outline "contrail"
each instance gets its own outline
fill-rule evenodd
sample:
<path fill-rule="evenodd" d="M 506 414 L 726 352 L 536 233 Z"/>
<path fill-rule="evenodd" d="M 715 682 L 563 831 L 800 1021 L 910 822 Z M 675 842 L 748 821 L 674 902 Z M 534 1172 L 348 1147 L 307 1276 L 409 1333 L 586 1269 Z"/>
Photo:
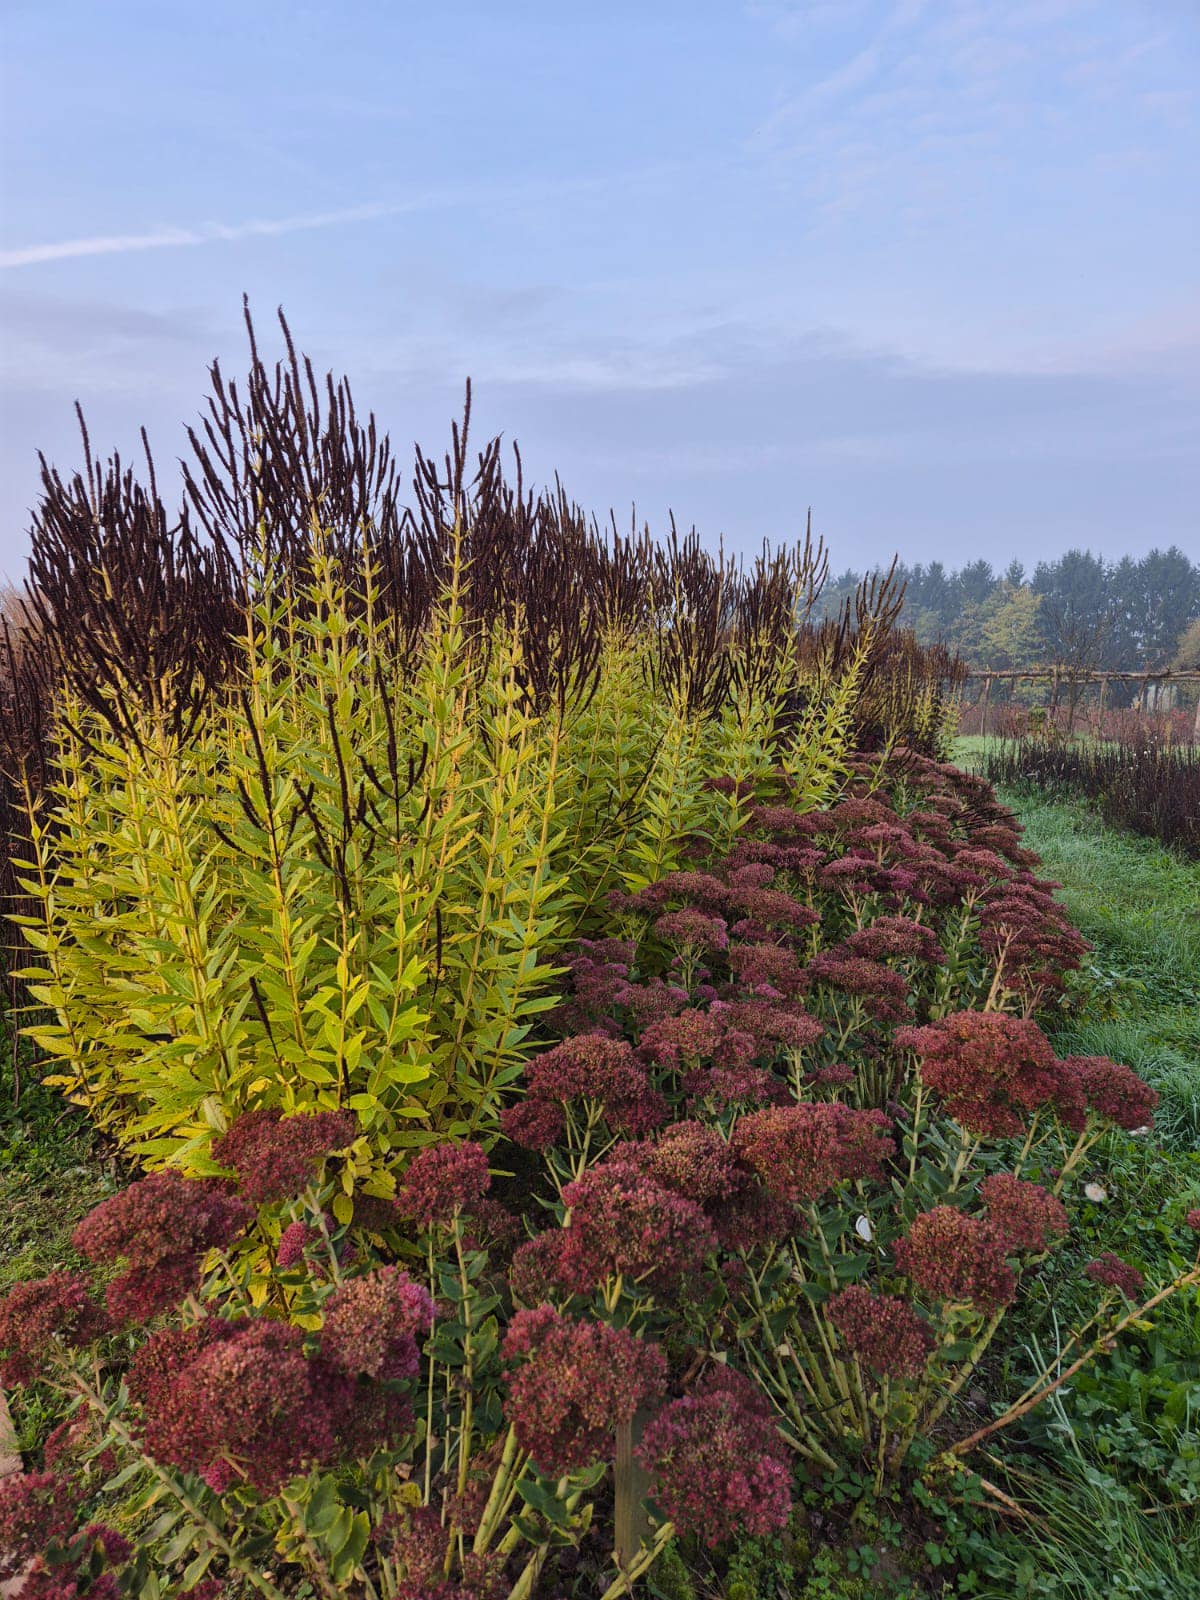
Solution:
<path fill-rule="evenodd" d="M 444 203 L 430 198 L 398 203 L 379 203 L 279 219 L 254 220 L 230 225 L 214 222 L 191 228 L 166 227 L 143 233 L 89 237 L 29 246 L 0 253 L 0 268 L 13 268 L 66 259 L 167 248 L 179 248 L 260 236 L 273 236 L 377 219 Z"/>

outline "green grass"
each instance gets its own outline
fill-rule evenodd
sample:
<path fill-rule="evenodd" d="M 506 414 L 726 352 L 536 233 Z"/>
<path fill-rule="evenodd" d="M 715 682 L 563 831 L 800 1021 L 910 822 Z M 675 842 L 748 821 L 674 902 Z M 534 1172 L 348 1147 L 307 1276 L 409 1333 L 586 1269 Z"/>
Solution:
<path fill-rule="evenodd" d="M 1025 842 L 1042 857 L 1041 873 L 1061 883 L 1060 899 L 1093 948 L 1072 1006 L 1051 1030 L 1058 1053 L 1101 1054 L 1126 1062 L 1161 1094 L 1153 1135 L 1137 1140 L 1116 1133 L 1097 1150 L 1093 1177 L 1104 1182 L 1107 1200 L 1080 1208 L 1077 1237 L 1022 1318 L 1024 1336 L 1043 1345 L 1076 1311 L 1078 1263 L 1106 1248 L 1140 1265 L 1155 1282 L 1178 1269 L 1179 1215 L 1200 1191 L 1200 864 L 1189 861 L 1150 840 L 1111 829 L 1085 803 L 1053 800 L 1025 787 L 998 791 L 1025 827 Z M 1193 1595 L 1200 1562 L 1200 1522 L 1193 1503 L 1200 1490 L 1200 1296 L 1170 1301 L 1141 1333 L 1095 1366 L 989 1464 L 1032 1517 L 1016 1537 L 987 1536 L 977 1574 L 978 1594 L 1090 1600 L 1102 1571 L 1105 1594 L 1171 1600 Z M 953 756 L 963 766 L 978 766 L 985 740 L 959 739 Z M 1008 1359 L 1020 1363 L 1019 1343 Z"/>
<path fill-rule="evenodd" d="M 44 1088 L 26 1068 L 20 1100 L 14 1105 L 11 1064 L 11 1039 L 0 1021 L 0 1218 L 0 1295 L 17 1282 L 81 1264 L 69 1241 L 75 1225 L 93 1206 L 115 1190 L 117 1178 L 113 1162 L 102 1149 L 82 1114 L 64 1103 L 59 1095 Z M 15 1392 L 10 1398 L 19 1449 L 28 1456 L 59 1419 L 50 1391 L 38 1385 Z"/>
<path fill-rule="evenodd" d="M 1048 801 L 1027 790 L 1005 790 L 1000 795 L 1024 823 L 1026 843 L 1041 855 L 1045 873 L 1063 884 L 1059 895 L 1076 925 L 1094 946 L 1089 962 L 1086 999 L 1054 1038 L 1061 1053 L 1102 1054 L 1124 1061 L 1152 1083 L 1162 1098 L 1157 1120 L 1160 1140 L 1181 1149 L 1200 1149 L 1200 862 L 1189 862 L 1149 840 L 1111 830 L 1083 804 Z"/>

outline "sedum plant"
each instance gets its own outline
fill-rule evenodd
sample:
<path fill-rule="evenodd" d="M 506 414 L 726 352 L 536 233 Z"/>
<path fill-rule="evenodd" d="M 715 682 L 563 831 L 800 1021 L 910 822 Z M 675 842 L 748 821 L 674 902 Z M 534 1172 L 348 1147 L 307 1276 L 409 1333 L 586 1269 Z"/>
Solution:
<path fill-rule="evenodd" d="M 45 1468 L 0 1488 L 0 1527 L 31 1570 L 27 1600 L 69 1581 L 84 1595 L 348 1594 L 366 1600 L 527 1600 L 541 1584 L 612 1599 L 647 1589 L 666 1551 L 783 1529 L 798 1473 L 810 1498 L 848 1474 L 871 1486 L 862 1504 L 951 1486 L 982 1446 L 1052 1395 L 1167 1298 L 1200 1285 L 1200 1211 L 1170 1219 L 1172 1275 L 1148 1285 L 1137 1265 L 1104 1253 L 1082 1268 L 1096 1300 L 1023 1392 L 982 1411 L 967 1398 L 1005 1318 L 1070 1233 L 1072 1200 L 1107 1129 L 1147 1126 L 1156 1096 L 1128 1069 L 1103 1057 L 1057 1057 L 1030 1014 L 1081 953 L 1003 813 L 965 776 L 911 758 L 864 763 L 848 794 L 823 812 L 793 809 L 782 776 L 771 802 L 750 805 L 732 848 L 715 855 L 698 839 L 691 864 L 615 901 L 616 935 L 584 940 L 567 957 L 566 999 L 544 1022 L 563 1036 L 531 1059 L 490 1154 L 479 1141 L 442 1141 L 391 1167 L 394 1188 L 337 1215 L 362 1137 L 354 1110 L 241 1112 L 212 1144 L 210 1177 L 158 1170 L 97 1207 L 74 1236 L 91 1269 L 17 1286 L 0 1305 L 0 1376 L 14 1384 L 47 1377 L 75 1408 L 45 1450 Z M 95 1519 L 120 1491 L 131 1495 L 121 1528 Z"/>

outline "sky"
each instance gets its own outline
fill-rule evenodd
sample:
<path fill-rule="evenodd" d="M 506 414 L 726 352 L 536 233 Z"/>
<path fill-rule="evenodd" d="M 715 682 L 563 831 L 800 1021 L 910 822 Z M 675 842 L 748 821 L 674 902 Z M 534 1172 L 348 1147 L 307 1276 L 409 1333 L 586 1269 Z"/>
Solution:
<path fill-rule="evenodd" d="M 441 451 L 470 375 L 477 431 L 519 441 L 528 478 L 562 481 L 584 506 L 665 528 L 668 515 L 737 551 L 796 537 L 809 506 L 838 568 L 904 560 L 1032 562 L 1081 544 L 1110 557 L 1174 543 L 1200 559 L 1200 0 L 506 0 L 506 4 L 387 0 L 205 0 L 4 0 L 0 329 L 0 576 L 20 577 L 38 485 L 38 449 L 65 470 L 81 461 L 73 405 L 82 402 L 96 450 L 131 452 L 145 423 L 164 479 L 203 403 L 209 362 L 244 367 L 243 292 L 268 350 L 277 355 L 276 306 L 319 368 L 349 374 L 360 409 L 373 409 L 405 457 L 412 439 Z"/>

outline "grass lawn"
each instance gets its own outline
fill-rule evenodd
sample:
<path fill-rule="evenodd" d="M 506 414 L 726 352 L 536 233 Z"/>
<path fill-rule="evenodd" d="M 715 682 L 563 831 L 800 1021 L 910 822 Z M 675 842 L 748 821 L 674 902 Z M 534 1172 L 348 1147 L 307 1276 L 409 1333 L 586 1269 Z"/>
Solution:
<path fill-rule="evenodd" d="M 1027 843 L 1042 856 L 1044 873 L 1062 883 L 1060 895 L 1074 922 L 1094 946 L 1091 964 L 1092 983 L 1086 1007 L 1055 1035 L 1061 1053 L 1102 1054 L 1124 1061 L 1155 1085 L 1163 1099 L 1157 1121 L 1162 1140 L 1180 1149 L 1200 1149 L 1200 862 L 1189 862 L 1149 840 L 1111 830 L 1082 803 L 1050 802 L 1027 790 L 1009 789 L 1000 794 L 1025 825 Z"/>

